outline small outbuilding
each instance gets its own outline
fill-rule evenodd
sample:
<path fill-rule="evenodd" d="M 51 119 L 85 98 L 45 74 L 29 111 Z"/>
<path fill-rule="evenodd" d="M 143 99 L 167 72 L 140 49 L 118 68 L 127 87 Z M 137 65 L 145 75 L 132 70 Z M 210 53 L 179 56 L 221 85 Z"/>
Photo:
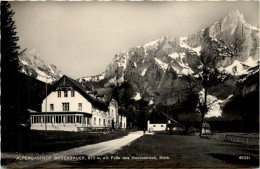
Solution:
<path fill-rule="evenodd" d="M 202 134 L 204 134 L 211 133 L 210 128 L 210 126 L 208 122 L 203 122 L 202 129 Z"/>

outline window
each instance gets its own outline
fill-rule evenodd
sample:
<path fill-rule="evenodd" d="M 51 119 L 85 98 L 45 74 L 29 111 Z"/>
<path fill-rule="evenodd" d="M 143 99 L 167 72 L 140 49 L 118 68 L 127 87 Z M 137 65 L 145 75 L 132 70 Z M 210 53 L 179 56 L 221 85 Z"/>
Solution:
<path fill-rule="evenodd" d="M 94 117 L 94 125 L 96 125 L 96 117 Z"/>
<path fill-rule="evenodd" d="M 111 116 L 114 116 L 113 112 L 113 108 L 111 111 Z"/>
<path fill-rule="evenodd" d="M 156 127 L 156 125 L 153 125 L 153 127 Z"/>
<path fill-rule="evenodd" d="M 110 120 L 108 120 L 108 125 L 110 125 Z"/>
<path fill-rule="evenodd" d="M 63 116 L 56 116 L 56 119 L 57 123 L 63 123 Z"/>
<path fill-rule="evenodd" d="M 50 104 L 50 111 L 54 111 L 54 104 Z"/>
<path fill-rule="evenodd" d="M 73 89 L 71 92 L 71 97 L 74 97 L 75 95 L 75 91 Z"/>
<path fill-rule="evenodd" d="M 61 91 L 58 91 L 58 97 L 61 97 Z"/>
<path fill-rule="evenodd" d="M 101 125 L 101 119 L 99 117 L 99 125 Z"/>
<path fill-rule="evenodd" d="M 78 110 L 82 110 L 82 103 L 78 103 Z"/>
<path fill-rule="evenodd" d="M 68 116 L 68 123 L 74 123 L 74 116 Z"/>
<path fill-rule="evenodd" d="M 106 126 L 106 123 L 104 118 L 103 123 L 103 125 Z"/>
<path fill-rule="evenodd" d="M 160 126 L 163 127 L 163 125 Z"/>
<path fill-rule="evenodd" d="M 64 97 L 68 97 L 68 91 L 64 91 Z"/>
<path fill-rule="evenodd" d="M 56 116 L 55 121 L 57 124 L 58 122 L 58 116 Z"/>
<path fill-rule="evenodd" d="M 69 111 L 69 103 L 62 103 L 63 111 Z"/>

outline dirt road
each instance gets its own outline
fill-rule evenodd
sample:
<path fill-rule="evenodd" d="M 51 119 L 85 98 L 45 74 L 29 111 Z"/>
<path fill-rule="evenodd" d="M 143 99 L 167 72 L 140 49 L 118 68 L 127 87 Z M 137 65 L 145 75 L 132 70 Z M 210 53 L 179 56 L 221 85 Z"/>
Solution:
<path fill-rule="evenodd" d="M 55 157 L 63 157 L 67 156 L 71 157 L 79 155 L 92 156 L 100 156 L 109 153 L 113 153 L 118 150 L 119 150 L 124 146 L 128 145 L 133 141 L 142 136 L 143 136 L 143 132 L 142 131 L 138 131 L 136 132 L 132 132 L 128 134 L 128 135 L 121 138 L 103 142 L 95 144 L 79 147 L 64 151 L 54 153 L 40 154 L 18 154 L 2 153 L 2 159 L 4 158 L 13 160 L 16 161 L 4 167 L 9 167 L 11 168 L 18 167 L 18 166 L 22 168 L 26 167 L 31 167 L 35 165 L 40 166 L 42 163 L 43 167 L 45 162 L 49 163 L 53 161 L 55 161 Z"/>
<path fill-rule="evenodd" d="M 118 150 L 122 147 L 129 144 L 133 141 L 142 136 L 143 134 L 142 130 L 137 132 L 133 132 L 121 138 L 108 141 L 91 145 L 89 145 L 72 149 L 65 151 L 60 152 L 58 153 L 54 153 L 53 156 L 69 156 L 79 155 L 94 156 L 98 156 L 103 155 L 108 153 L 112 153 Z"/>

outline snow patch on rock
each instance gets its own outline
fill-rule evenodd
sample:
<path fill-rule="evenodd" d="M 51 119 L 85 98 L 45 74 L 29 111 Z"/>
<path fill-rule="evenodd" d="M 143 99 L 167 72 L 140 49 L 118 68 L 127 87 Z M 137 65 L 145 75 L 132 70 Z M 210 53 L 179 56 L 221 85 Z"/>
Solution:
<path fill-rule="evenodd" d="M 222 111 L 220 105 L 223 101 L 224 100 L 218 100 L 215 96 L 211 95 L 207 95 L 207 100 L 208 112 L 205 116 L 205 118 L 216 117 L 218 117 L 222 115 Z M 203 102 L 204 100 L 204 91 L 203 89 L 200 93 L 199 91 L 199 96 L 200 102 Z"/>
<path fill-rule="evenodd" d="M 243 63 L 245 64 L 252 67 L 257 66 L 258 62 L 259 61 L 254 61 L 252 57 L 250 57 Z"/>
<path fill-rule="evenodd" d="M 180 46 L 183 48 L 185 48 L 193 51 L 197 53 L 198 56 L 200 54 L 201 46 L 199 46 L 195 48 L 193 48 L 188 45 L 183 41 L 188 39 L 186 38 L 188 37 L 181 37 L 179 38 L 180 42 Z"/>
<path fill-rule="evenodd" d="M 248 66 L 245 64 L 237 60 L 235 60 L 232 64 L 227 67 L 223 68 L 224 67 L 220 67 L 219 70 L 223 72 L 226 72 L 233 75 L 239 75 L 248 74 L 248 68 L 251 66 Z M 247 62 L 250 62 L 250 58 L 249 61 Z"/>
<path fill-rule="evenodd" d="M 112 84 L 116 85 L 115 84 L 117 83 L 116 76 L 115 76 L 109 80 L 104 86 L 107 87 Z"/>
<path fill-rule="evenodd" d="M 159 42 L 163 41 L 165 39 L 163 38 L 159 39 L 154 41 L 152 41 L 148 43 L 143 46 L 144 48 L 145 56 L 147 56 L 147 50 L 150 49 L 157 49 L 157 48 L 159 44 Z"/>
<path fill-rule="evenodd" d="M 119 78 L 118 81 L 119 84 L 123 83 L 125 81 L 124 77 L 124 73 L 122 76 L 122 77 Z"/>
<path fill-rule="evenodd" d="M 177 53 L 175 52 L 169 55 L 169 57 L 173 58 L 179 65 L 180 67 L 181 65 L 182 69 L 183 70 L 180 70 L 177 68 L 173 66 L 171 67 L 179 74 L 183 74 L 185 75 L 192 74 L 194 73 L 192 69 L 189 66 L 185 60 L 186 59 L 186 55 L 185 52 Z"/>
<path fill-rule="evenodd" d="M 158 43 L 164 39 L 163 38 L 153 41 L 150 42 L 144 45 L 144 48 L 152 47 L 156 47 L 160 44 Z"/>
<path fill-rule="evenodd" d="M 137 101 L 141 99 L 142 98 L 139 92 L 137 92 L 135 96 L 132 98 Z"/>
<path fill-rule="evenodd" d="M 147 69 L 145 68 L 140 75 L 143 77 L 146 73 Z"/>
<path fill-rule="evenodd" d="M 221 107 L 222 103 L 226 102 L 232 97 L 234 96 L 232 95 L 228 96 L 225 100 L 221 100 L 217 99 L 218 98 L 212 95 L 207 95 L 207 102 L 208 110 L 209 108 L 207 115 L 206 113 L 205 118 L 216 117 L 218 117 L 222 115 L 222 111 Z M 199 92 L 199 96 L 200 102 L 203 102 L 204 100 L 204 90 L 201 90 L 203 91 Z"/>
<path fill-rule="evenodd" d="M 168 69 L 168 64 L 167 64 L 156 58 L 155 59 L 156 63 L 164 70 L 162 71 L 166 71 L 167 67 Z"/>
<path fill-rule="evenodd" d="M 174 59 L 177 59 L 179 56 L 179 54 L 175 52 L 171 54 L 168 56 Z"/>
<path fill-rule="evenodd" d="M 150 100 L 148 105 L 150 105 L 154 104 L 153 99 Z"/>
<path fill-rule="evenodd" d="M 137 68 L 137 65 L 135 61 L 134 63 L 134 67 Z"/>
<path fill-rule="evenodd" d="M 82 82 L 83 79 L 86 81 L 98 82 L 104 79 L 105 77 L 105 72 L 102 73 L 102 74 L 94 76 L 84 77 L 79 79 L 79 82 Z"/>
<path fill-rule="evenodd" d="M 19 59 L 22 64 L 24 65 L 28 65 L 28 63 L 26 61 Z"/>
<path fill-rule="evenodd" d="M 194 73 L 192 69 L 188 67 L 187 67 L 183 69 L 182 69 L 181 73 L 185 75 L 193 74 Z"/>
<path fill-rule="evenodd" d="M 36 69 L 36 73 L 39 75 L 35 78 L 41 81 L 46 82 L 47 80 L 47 83 L 50 83 L 54 81 L 54 79 L 50 76 L 48 75 L 44 72 L 38 69 Z"/>

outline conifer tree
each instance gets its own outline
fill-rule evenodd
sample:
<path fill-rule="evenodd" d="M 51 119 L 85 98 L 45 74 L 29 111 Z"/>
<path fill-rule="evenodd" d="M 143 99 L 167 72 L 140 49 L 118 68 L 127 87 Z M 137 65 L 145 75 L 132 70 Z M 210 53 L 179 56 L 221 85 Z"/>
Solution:
<path fill-rule="evenodd" d="M 2 77 L 1 83 L 2 97 L 1 101 L 2 109 L 1 113 L 2 118 L 1 123 L 2 121 L 2 129 L 7 129 L 8 127 L 12 127 L 19 125 L 19 106 L 18 97 L 19 93 L 18 86 L 18 72 L 19 68 L 18 55 L 18 51 L 20 47 L 17 45 L 18 39 L 17 35 L 15 22 L 13 20 L 14 13 L 11 9 L 10 3 L 5 1 L 6 2 L 1 2 L 1 79 Z"/>

